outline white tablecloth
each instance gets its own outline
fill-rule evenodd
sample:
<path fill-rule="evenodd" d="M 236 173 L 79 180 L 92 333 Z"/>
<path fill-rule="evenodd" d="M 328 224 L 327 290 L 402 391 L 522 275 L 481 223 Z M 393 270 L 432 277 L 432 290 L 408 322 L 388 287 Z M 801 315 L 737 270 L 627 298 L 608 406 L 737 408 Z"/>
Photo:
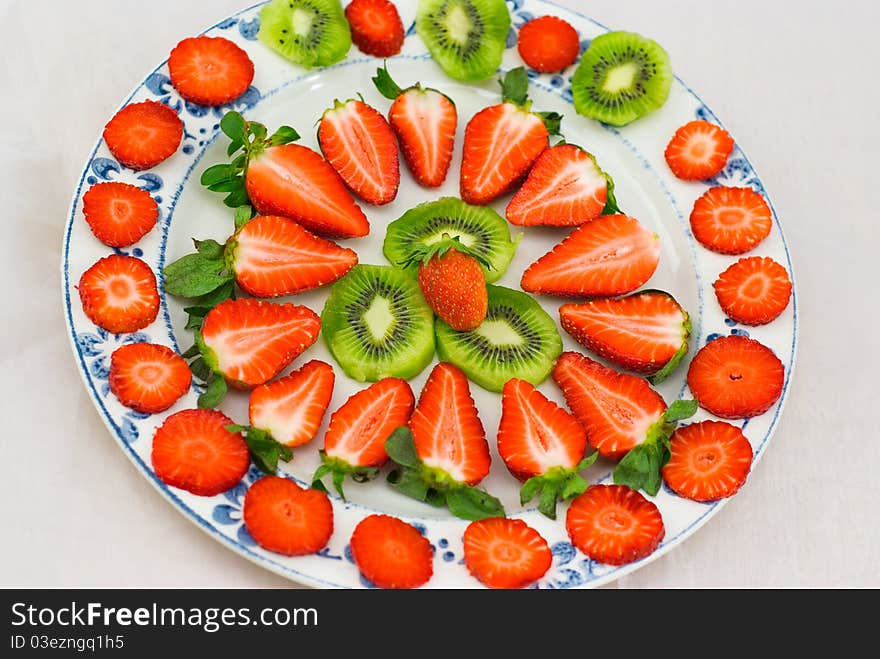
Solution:
<path fill-rule="evenodd" d="M 669 51 L 677 74 L 700 93 L 750 155 L 783 222 L 795 264 L 801 315 L 799 357 L 790 397 L 775 436 L 745 487 L 718 515 L 672 552 L 615 584 L 619 587 L 880 587 L 880 432 L 877 419 L 878 325 L 878 188 L 871 165 L 880 151 L 876 76 L 878 3 L 860 0 L 842 6 L 810 0 L 798 4 L 761 0 L 715 3 L 693 0 L 623 2 L 612 0 L 561 0 L 613 28 L 633 30 L 655 38 Z M 60 2 L 0 0 L 3 58 L 0 68 L 0 184 L 3 190 L 0 249 L 3 279 L 0 415 L 1 586 L 290 586 L 289 582 L 246 561 L 209 538 L 163 501 L 112 441 L 82 386 L 66 337 L 60 294 L 59 261 L 70 193 L 101 127 L 137 81 L 163 59 L 176 41 L 249 4 L 240 0 L 131 0 Z"/>

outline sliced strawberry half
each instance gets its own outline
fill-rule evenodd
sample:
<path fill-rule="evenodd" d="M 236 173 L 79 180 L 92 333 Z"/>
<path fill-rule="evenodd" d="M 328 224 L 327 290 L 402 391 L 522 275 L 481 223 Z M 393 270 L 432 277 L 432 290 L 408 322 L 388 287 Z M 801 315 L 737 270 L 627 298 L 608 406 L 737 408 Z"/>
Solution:
<path fill-rule="evenodd" d="M 429 581 L 433 574 L 433 553 L 430 542 L 413 526 L 395 517 L 387 515 L 371 514 L 362 519 L 355 528 L 350 540 L 351 553 L 355 563 L 363 576 L 377 587 L 391 589 L 406 589 L 417 588 Z"/>
<path fill-rule="evenodd" d="M 287 303 L 281 304 L 252 299 L 239 299 L 222 301 L 206 315 L 201 331 L 195 336 L 202 356 L 213 371 L 223 375 L 229 383 L 238 388 L 248 389 L 267 382 L 279 373 L 316 340 L 320 329 L 320 318 L 307 307 Z"/>
<path fill-rule="evenodd" d="M 688 386 L 701 407 L 721 418 L 731 419 L 753 417 L 764 413 L 780 398 L 784 383 L 784 368 L 782 363 L 771 350 L 756 340 L 737 335 L 729 335 L 712 340 L 700 349 L 691 362 L 687 376 Z"/>
<path fill-rule="evenodd" d="M 668 486 L 681 496 L 698 501 L 712 501 L 733 496 L 745 482 L 751 468 L 753 453 L 751 446 L 741 429 L 726 422 L 708 420 L 678 428 L 670 439 L 671 458 L 663 468 L 662 475 Z"/>
<path fill-rule="evenodd" d="M 572 498 L 586 489 L 587 483 L 578 473 L 594 462 L 597 454 L 584 458 L 587 440 L 583 427 L 572 415 L 548 399 L 532 385 L 526 381 L 514 378 L 505 383 L 502 396 L 502 414 L 497 436 L 497 447 L 500 456 L 513 476 L 524 483 L 520 493 L 523 506 L 540 494 L 539 510 L 549 518 L 556 519 L 556 501 Z"/>
<path fill-rule="evenodd" d="M 705 180 L 717 175 L 723 170 L 734 147 L 734 141 L 727 131 L 720 127 L 703 120 L 694 120 L 680 127 L 675 133 L 668 144 L 664 153 L 667 163 L 674 174 L 679 178 L 685 180 Z"/>
<path fill-rule="evenodd" d="M 665 529 L 661 515 L 656 505 L 631 488 L 621 485 L 594 485 L 573 501 L 567 513 L 566 527 L 573 545 L 592 560 L 612 565 L 623 565 L 640 559 L 652 554 L 665 536 Z"/>
<path fill-rule="evenodd" d="M 226 491 L 238 483 L 244 476 L 250 463 L 248 448 L 241 434 L 227 429 L 234 422 L 220 411 L 203 409 L 187 409 L 169 416 L 157 430 L 153 438 L 151 459 L 155 473 L 163 483 L 203 496 L 212 496 Z"/>
<path fill-rule="evenodd" d="M 496 517 L 472 522 L 465 530 L 463 537 L 463 550 L 465 564 L 471 574 L 486 586 L 498 589 L 517 589 L 526 587 L 544 576 L 552 564 L 552 554 L 547 542 L 538 531 L 526 524 L 523 520 Z"/>
<path fill-rule="evenodd" d="M 661 248 L 659 238 L 635 219 L 624 215 L 606 215 L 597 218 L 577 228 L 551 251 L 529 266 L 522 276 L 521 285 L 526 292 L 563 296 L 615 296 L 632 292 L 649 280 L 658 266 Z"/>
<path fill-rule="evenodd" d="M 333 532 L 334 518 L 332 505 L 326 493 L 301 487 L 291 480 L 276 476 L 264 476 L 252 484 L 245 495 L 242 511 L 243 522 L 253 539 L 263 548 L 283 555 L 296 556 L 312 554 L 325 547 Z"/>
<path fill-rule="evenodd" d="M 750 188 L 716 186 L 709 189 L 695 201 L 690 217 L 690 225 L 695 238 L 706 248 L 719 253 L 737 255 L 750 251 L 768 236 L 772 227 L 772 213 L 764 197 Z"/>
<path fill-rule="evenodd" d="M 313 487 L 323 487 L 321 480 L 326 474 L 332 474 L 335 488 L 344 499 L 343 483 L 345 476 L 350 474 L 355 481 L 362 482 L 372 479 L 378 474 L 378 470 L 389 459 L 384 444 L 394 430 L 407 424 L 412 414 L 415 401 L 411 388 L 405 380 L 397 378 L 385 378 L 352 395 L 331 417 L 321 453 L 322 463 L 313 477 Z"/>
<path fill-rule="evenodd" d="M 401 89 L 387 72 L 387 68 L 379 69 L 373 80 L 378 90 L 393 102 L 388 115 L 389 122 L 396 135 L 408 167 L 419 184 L 426 187 L 438 187 L 444 182 L 452 159 L 457 125 L 457 113 L 455 105 L 449 97 L 433 88 L 424 88 L 418 83 L 406 89 Z"/>
<path fill-rule="evenodd" d="M 103 243 L 112 247 L 126 247 L 135 244 L 155 226 L 159 213 L 158 205 L 149 192 L 129 184 L 114 181 L 94 184 L 83 196 L 83 213 L 88 224 L 94 235 Z"/>
<path fill-rule="evenodd" d="M 390 57 L 399 53 L 404 42 L 405 34 L 402 22 L 396 7 L 388 0 L 353 0 L 345 9 L 345 15 L 351 30 L 351 37 L 354 44 L 364 53 L 378 57 Z"/>
<path fill-rule="evenodd" d="M 123 165 L 135 170 L 147 169 L 158 165 L 176 152 L 183 137 L 183 124 L 176 112 L 164 104 L 148 100 L 143 102 L 130 104 L 119 110 L 104 128 L 103 137 L 113 156 Z"/>
<path fill-rule="evenodd" d="M 652 383 L 660 382 L 673 372 L 687 352 L 691 326 L 689 315 L 670 294 L 660 291 L 643 291 L 625 297 L 596 299 L 578 304 L 563 304 L 559 310 L 561 325 L 573 338 L 593 352 L 625 369 L 649 376 Z"/>
<path fill-rule="evenodd" d="M 792 289 L 792 285 L 786 269 L 770 257 L 750 257 L 740 259 L 721 273 L 714 283 L 714 289 L 719 304 L 726 315 L 737 322 L 749 325 L 759 325 L 769 323 L 778 317 L 788 305 Z"/>
<path fill-rule="evenodd" d="M 272 382 L 255 387 L 249 396 L 249 419 L 252 427 L 264 431 L 275 440 L 289 447 L 300 446 L 312 440 L 318 432 L 333 393 L 335 378 L 332 366 L 319 360 L 312 360 L 286 376 Z"/>
<path fill-rule="evenodd" d="M 85 315 L 97 325 L 113 333 L 125 333 L 137 331 L 150 325 L 157 317 L 160 304 L 155 276 L 150 267 L 144 261 L 132 256 L 113 254 L 99 260 L 83 273 L 77 287 Z"/>
<path fill-rule="evenodd" d="M 201 105 L 212 106 L 224 105 L 243 95 L 254 80 L 254 65 L 245 51 L 231 41 L 222 37 L 201 36 L 184 39 L 171 51 L 168 62 L 171 84 L 185 100 Z"/>
<path fill-rule="evenodd" d="M 523 226 L 578 226 L 601 215 L 608 200 L 608 182 L 605 174 L 596 163 L 594 157 L 576 145 L 562 144 L 545 149 L 536 162 L 522 186 L 514 195 L 506 209 L 506 219 L 513 224 Z"/>
<path fill-rule="evenodd" d="M 112 352 L 108 381 L 110 389 L 123 405 L 143 413 L 152 414 L 167 410 L 191 388 L 192 375 L 186 361 L 178 354 L 166 346 L 150 343 L 133 343 L 121 346 Z"/>
<path fill-rule="evenodd" d="M 226 247 L 227 258 L 231 257 L 237 283 L 246 292 L 257 297 L 273 297 L 294 294 L 319 287 L 337 280 L 350 270 L 358 261 L 357 253 L 350 249 L 342 247 L 333 242 L 314 235 L 292 220 L 278 216 L 259 216 L 250 220 L 239 229 Z"/>

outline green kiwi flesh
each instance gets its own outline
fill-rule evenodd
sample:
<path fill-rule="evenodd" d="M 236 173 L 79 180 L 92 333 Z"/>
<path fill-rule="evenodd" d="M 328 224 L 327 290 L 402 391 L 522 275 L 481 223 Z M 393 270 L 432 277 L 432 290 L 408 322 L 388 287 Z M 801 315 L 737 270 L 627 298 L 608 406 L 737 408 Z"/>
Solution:
<path fill-rule="evenodd" d="M 535 300 L 525 293 L 504 287 L 489 285 L 488 290 L 488 310 L 486 320 L 475 330 L 458 332 L 438 318 L 435 322 L 438 355 L 441 360 L 451 362 L 460 368 L 471 381 L 490 391 L 499 392 L 510 378 L 519 378 L 536 385 L 545 380 L 550 373 L 556 360 L 562 351 L 562 342 L 554 321 Z"/>
<path fill-rule="evenodd" d="M 358 381 L 377 381 L 386 377 L 411 378 L 421 372 L 433 358 L 435 349 L 433 313 L 423 297 L 416 281 L 402 270 L 388 266 L 357 265 L 332 286 L 321 317 L 323 339 L 331 353 L 347 375 Z"/>
<path fill-rule="evenodd" d="M 617 31 L 603 34 L 593 39 L 589 47 L 584 53 L 572 80 L 572 87 L 575 110 L 580 114 L 611 125 L 623 126 L 661 107 L 669 96 L 673 75 L 668 54 L 657 42 L 634 33 Z"/>
<path fill-rule="evenodd" d="M 258 38 L 264 43 L 287 59 L 306 68 L 330 65 L 344 59 L 351 46 L 350 28 L 339 0 L 273 0 L 261 9 Z"/>
<path fill-rule="evenodd" d="M 416 31 L 428 48 L 433 58 L 450 77 L 461 80 L 473 81 L 486 79 L 493 75 L 501 63 L 511 22 L 505 0 L 419 0 L 416 17 Z"/>
<path fill-rule="evenodd" d="M 445 233 L 451 238 L 458 237 L 463 244 L 473 249 L 490 264 L 491 268 L 483 267 L 487 282 L 494 282 L 502 276 L 510 264 L 521 236 L 512 241 L 507 223 L 492 207 L 470 205 L 455 197 L 443 197 L 436 201 L 423 203 L 406 211 L 401 217 L 388 225 L 383 247 L 384 254 L 391 264 L 403 267 L 413 254 L 413 248 L 419 244 L 430 245 L 440 241 Z M 407 270 L 415 276 L 419 267 L 415 263 L 407 266 Z"/>

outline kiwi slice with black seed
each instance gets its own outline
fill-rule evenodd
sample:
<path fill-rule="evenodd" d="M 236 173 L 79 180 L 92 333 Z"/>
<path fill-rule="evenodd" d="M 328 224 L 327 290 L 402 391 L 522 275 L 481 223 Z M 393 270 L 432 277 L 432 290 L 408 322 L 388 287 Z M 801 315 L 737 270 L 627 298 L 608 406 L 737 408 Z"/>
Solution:
<path fill-rule="evenodd" d="M 490 266 L 482 265 L 487 282 L 494 282 L 502 276 L 510 264 L 521 236 L 512 239 L 507 222 L 491 207 L 470 205 L 455 197 L 444 197 L 435 201 L 423 203 L 406 211 L 401 217 L 388 225 L 383 247 L 384 256 L 395 266 L 404 267 L 413 275 L 417 274 L 418 262 L 411 262 L 416 246 L 429 245 L 441 241 L 446 233 L 450 239 L 457 237 L 463 244 L 471 249 Z"/>
<path fill-rule="evenodd" d="M 423 297 L 416 280 L 402 270 L 389 266 L 357 265 L 332 286 L 321 316 L 322 336 L 331 353 L 347 375 L 358 381 L 377 381 L 386 377 L 412 378 L 423 370 L 433 358 L 435 345 L 432 311 Z"/>
<path fill-rule="evenodd" d="M 494 74 L 501 63 L 511 22 L 505 0 L 419 0 L 416 17 L 416 31 L 428 48 L 433 58 L 450 77 L 461 80 L 473 81 L 486 79 Z"/>
<path fill-rule="evenodd" d="M 488 289 L 488 311 L 485 321 L 475 329 L 463 332 L 454 330 L 439 318 L 435 323 L 438 356 L 441 360 L 451 362 L 460 368 L 471 381 L 490 391 L 499 392 L 510 378 L 519 378 L 536 385 L 545 380 L 562 351 L 562 342 L 554 320 L 535 300 L 525 293 L 504 287 L 489 285 Z"/>
<path fill-rule="evenodd" d="M 339 0 L 273 0 L 261 9 L 258 39 L 291 61 L 307 68 L 330 65 L 344 59 L 351 46 L 350 28 Z"/>
<path fill-rule="evenodd" d="M 584 53 L 572 80 L 572 90 L 575 109 L 579 114 L 616 126 L 623 126 L 661 107 L 669 96 L 673 75 L 668 54 L 657 42 L 632 32 L 613 31 L 596 37 Z"/>

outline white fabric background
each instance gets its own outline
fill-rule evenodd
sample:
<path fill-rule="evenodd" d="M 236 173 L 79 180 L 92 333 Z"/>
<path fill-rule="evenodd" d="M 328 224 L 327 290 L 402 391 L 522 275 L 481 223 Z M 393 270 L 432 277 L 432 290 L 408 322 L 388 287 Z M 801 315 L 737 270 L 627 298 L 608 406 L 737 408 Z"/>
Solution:
<path fill-rule="evenodd" d="M 669 51 L 677 74 L 698 92 L 724 122 L 755 163 L 784 225 L 795 265 L 801 313 L 799 356 L 789 400 L 774 438 L 743 490 L 696 534 L 666 556 L 614 584 L 626 588 L 733 587 L 880 587 L 880 432 L 877 425 L 878 303 L 877 153 L 880 98 L 874 69 L 880 55 L 876 37 L 880 5 L 869 0 L 834 3 L 754 0 L 712 3 L 699 0 L 632 1 L 560 0 L 613 28 L 637 31 L 655 38 Z M 0 31 L 4 48 L 0 71 L 0 185 L 2 189 L 0 260 L 3 276 L 0 373 L 0 586 L 218 586 L 287 587 L 290 583 L 246 561 L 209 538 L 164 502 L 113 442 L 83 388 L 66 338 L 60 294 L 59 261 L 70 194 L 95 139 L 121 99 L 181 39 L 250 4 L 247 0 L 83 0 L 79 2 L 0 0 Z"/>

